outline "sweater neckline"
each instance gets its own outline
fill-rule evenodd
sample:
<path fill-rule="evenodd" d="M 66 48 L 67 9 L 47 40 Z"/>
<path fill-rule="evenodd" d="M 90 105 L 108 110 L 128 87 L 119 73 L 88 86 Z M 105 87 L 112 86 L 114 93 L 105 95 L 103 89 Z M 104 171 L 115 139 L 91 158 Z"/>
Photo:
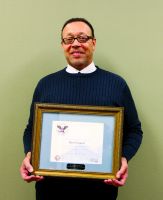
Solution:
<path fill-rule="evenodd" d="M 67 75 L 71 77 L 88 77 L 93 76 L 98 73 L 100 69 L 98 68 L 100 67 L 96 66 L 96 70 L 94 72 L 88 73 L 79 73 L 81 72 L 77 73 L 68 73 L 66 70 L 66 66 L 63 70 L 63 72 L 67 77 Z"/>

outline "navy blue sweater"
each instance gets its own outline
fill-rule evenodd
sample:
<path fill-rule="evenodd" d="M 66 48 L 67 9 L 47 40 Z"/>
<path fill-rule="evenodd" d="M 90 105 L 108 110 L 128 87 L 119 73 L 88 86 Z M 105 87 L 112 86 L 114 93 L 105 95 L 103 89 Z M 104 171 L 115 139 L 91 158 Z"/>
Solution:
<path fill-rule="evenodd" d="M 128 86 L 123 78 L 113 73 L 104 70 L 97 67 L 97 69 L 95 72 L 88 74 L 73 74 L 67 73 L 65 69 L 49 75 L 41 79 L 38 83 L 34 92 L 33 98 L 31 106 L 30 115 L 28 123 L 23 136 L 24 145 L 25 153 L 31 151 L 32 129 L 33 125 L 34 105 L 35 102 L 48 103 L 75 104 L 84 105 L 109 106 L 124 107 L 124 118 L 123 141 L 122 154 L 128 161 L 134 156 L 138 149 L 141 143 L 142 139 L 142 133 L 141 124 L 139 120 L 135 105 L 130 91 Z"/>

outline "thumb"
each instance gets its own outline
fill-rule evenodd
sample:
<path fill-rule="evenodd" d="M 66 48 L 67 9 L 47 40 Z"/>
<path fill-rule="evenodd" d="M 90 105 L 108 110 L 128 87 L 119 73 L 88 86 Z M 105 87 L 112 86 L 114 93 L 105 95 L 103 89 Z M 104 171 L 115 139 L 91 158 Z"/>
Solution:
<path fill-rule="evenodd" d="M 33 172 L 33 168 L 31 164 L 27 164 L 26 167 L 26 168 L 30 173 Z"/>
<path fill-rule="evenodd" d="M 33 172 L 33 168 L 31 164 L 30 163 L 31 156 L 31 152 L 28 152 L 26 156 L 25 162 L 25 166 L 26 168 L 29 172 Z"/>

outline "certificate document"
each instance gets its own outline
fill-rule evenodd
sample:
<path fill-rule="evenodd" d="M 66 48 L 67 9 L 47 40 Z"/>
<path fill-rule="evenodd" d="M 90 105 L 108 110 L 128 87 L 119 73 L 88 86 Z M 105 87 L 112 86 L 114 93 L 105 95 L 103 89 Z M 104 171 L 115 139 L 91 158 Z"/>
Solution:
<path fill-rule="evenodd" d="M 63 121 L 53 121 L 52 124 L 52 137 L 51 142 L 50 157 L 50 161 L 53 162 L 63 162 L 70 163 L 95 164 L 102 164 L 103 145 L 104 123 L 89 122 L 85 122 Z"/>

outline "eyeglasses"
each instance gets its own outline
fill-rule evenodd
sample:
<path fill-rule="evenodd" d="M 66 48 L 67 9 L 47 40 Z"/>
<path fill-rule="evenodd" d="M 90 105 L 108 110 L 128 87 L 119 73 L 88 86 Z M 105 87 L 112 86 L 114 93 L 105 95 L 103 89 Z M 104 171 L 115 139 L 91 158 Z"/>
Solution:
<path fill-rule="evenodd" d="M 93 39 L 93 36 L 86 36 L 88 35 L 83 36 L 79 35 L 81 36 L 74 37 L 62 38 L 62 42 L 65 44 L 73 44 L 73 43 L 75 40 L 76 38 L 78 42 L 81 43 L 86 43 L 89 39 Z"/>

